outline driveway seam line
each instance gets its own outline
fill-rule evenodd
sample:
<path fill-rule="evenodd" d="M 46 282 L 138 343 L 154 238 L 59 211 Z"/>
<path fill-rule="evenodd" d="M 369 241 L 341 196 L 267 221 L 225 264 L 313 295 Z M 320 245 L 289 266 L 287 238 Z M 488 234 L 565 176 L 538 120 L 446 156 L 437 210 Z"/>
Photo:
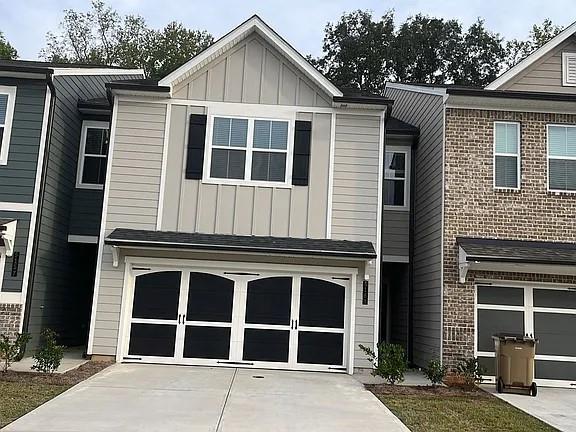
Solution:
<path fill-rule="evenodd" d="M 216 427 L 215 431 L 217 432 L 220 430 L 221 424 L 226 406 L 230 395 L 231 394 L 231 390 L 235 380 L 238 370 L 238 368 L 236 368 L 232 377 L 229 388 L 226 395 L 219 417 Z"/>

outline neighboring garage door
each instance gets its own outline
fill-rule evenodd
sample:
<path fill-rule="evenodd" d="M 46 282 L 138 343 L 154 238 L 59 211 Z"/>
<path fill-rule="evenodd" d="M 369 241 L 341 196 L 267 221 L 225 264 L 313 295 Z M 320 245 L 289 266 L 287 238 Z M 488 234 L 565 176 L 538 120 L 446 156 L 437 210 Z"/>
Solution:
<path fill-rule="evenodd" d="M 536 359 L 535 370 L 536 380 L 540 385 L 545 385 L 576 388 L 576 290 L 567 288 L 553 288 L 506 286 L 477 285 L 476 306 L 476 352 L 480 362 L 486 367 L 489 376 L 494 374 L 494 344 L 491 336 L 496 333 L 516 333 L 534 335 L 539 341 L 536 347 Z"/>
<path fill-rule="evenodd" d="M 136 268 L 131 293 L 131 309 L 128 313 L 128 327 L 123 355 L 124 361 L 136 361 L 184 364 L 233 365 L 274 368 L 345 371 L 347 363 L 348 319 L 350 296 L 350 277 L 325 275 L 258 272 L 253 273 L 221 270 L 201 271 L 175 270 L 156 271 Z"/>

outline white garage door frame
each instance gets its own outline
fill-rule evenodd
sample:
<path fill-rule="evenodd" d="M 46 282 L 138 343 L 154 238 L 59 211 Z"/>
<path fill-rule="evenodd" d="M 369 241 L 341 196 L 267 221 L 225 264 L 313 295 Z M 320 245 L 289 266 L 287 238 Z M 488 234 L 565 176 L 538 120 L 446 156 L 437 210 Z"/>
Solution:
<path fill-rule="evenodd" d="M 187 260 L 131 256 L 126 256 L 120 316 L 120 323 L 118 345 L 116 352 L 116 362 L 131 362 L 128 355 L 130 332 L 130 327 L 132 320 L 132 307 L 136 276 L 148 273 L 163 271 L 192 271 L 216 274 L 223 272 L 258 272 L 259 276 L 233 276 L 236 280 L 247 281 L 268 276 L 281 276 L 300 277 L 309 276 L 341 284 L 347 282 L 345 301 L 344 334 L 344 368 L 341 372 L 352 374 L 354 369 L 354 355 L 356 292 L 359 269 L 354 267 L 336 267 L 305 265 L 276 264 L 255 262 Z M 238 367 L 279 369 L 288 369 L 287 364 L 259 361 L 252 365 L 242 364 Z M 227 366 L 210 359 L 186 359 L 176 363 L 186 365 Z M 296 370 L 325 371 L 338 372 L 327 366 L 298 364 Z M 145 361 L 163 364 L 175 364 L 174 358 L 154 357 L 147 357 Z M 348 279 L 337 281 L 333 280 L 334 277 Z"/>
<path fill-rule="evenodd" d="M 495 358 L 495 352 L 478 351 L 478 310 L 520 311 L 524 313 L 524 324 L 525 334 L 534 335 L 534 313 L 547 313 L 576 315 L 576 309 L 565 309 L 538 307 L 533 306 L 533 293 L 534 289 L 558 290 L 565 291 L 569 289 L 574 289 L 574 285 L 542 282 L 528 282 L 504 280 L 480 279 L 475 281 L 474 289 L 475 303 L 474 312 L 474 353 L 475 357 L 486 357 Z M 478 287 L 484 285 L 501 287 L 524 288 L 524 306 L 495 305 L 483 304 L 478 304 Z M 565 380 L 535 379 L 535 382 L 539 385 L 547 387 L 576 388 L 576 380 Z M 545 355 L 537 354 L 534 360 L 544 360 L 564 362 L 572 362 L 576 363 L 576 357 L 565 356 Z M 486 376 L 487 382 L 495 382 L 495 376 Z"/>

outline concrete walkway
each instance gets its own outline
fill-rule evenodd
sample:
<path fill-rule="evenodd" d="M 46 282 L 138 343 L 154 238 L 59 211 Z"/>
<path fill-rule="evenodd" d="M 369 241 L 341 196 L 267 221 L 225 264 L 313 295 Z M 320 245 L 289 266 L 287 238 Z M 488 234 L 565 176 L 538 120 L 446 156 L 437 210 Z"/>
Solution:
<path fill-rule="evenodd" d="M 223 368 L 123 364 L 113 366 L 71 389 L 6 427 L 5 432 L 56 431 L 62 432 L 81 431 L 166 431 L 283 432 L 293 431 L 320 432 L 369 431 L 404 432 L 409 431 L 381 402 L 352 377 L 338 374 Z"/>
<path fill-rule="evenodd" d="M 550 388 L 539 387 L 537 397 L 532 397 L 524 395 L 506 393 L 498 394 L 495 390 L 493 385 L 489 386 L 483 386 L 486 390 L 514 406 L 562 431 L 571 432 L 576 431 L 576 389 Z"/>
<path fill-rule="evenodd" d="M 60 366 L 54 373 L 64 373 L 77 368 L 88 361 L 87 359 L 83 358 L 84 347 L 72 347 L 65 350 Z M 12 365 L 8 369 L 19 372 L 36 372 L 31 368 L 35 363 L 34 359 L 30 356 L 28 356 L 17 362 L 12 363 Z"/>

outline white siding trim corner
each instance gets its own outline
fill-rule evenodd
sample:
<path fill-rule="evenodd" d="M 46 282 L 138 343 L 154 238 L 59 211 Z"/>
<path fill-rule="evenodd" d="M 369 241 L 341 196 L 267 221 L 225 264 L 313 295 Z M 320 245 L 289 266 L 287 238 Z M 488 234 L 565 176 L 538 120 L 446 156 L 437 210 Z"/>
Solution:
<path fill-rule="evenodd" d="M 163 146 L 162 161 L 161 176 L 160 180 L 159 203 L 158 207 L 156 229 L 161 231 L 162 225 L 163 213 L 164 205 L 164 201 L 166 182 L 166 175 L 168 159 L 169 136 L 171 119 L 172 105 L 167 103 L 166 110 L 165 125 Z"/>
<path fill-rule="evenodd" d="M 384 170 L 385 134 L 386 111 L 382 111 L 380 119 L 380 129 L 378 155 L 378 197 L 377 212 L 376 253 L 377 257 L 375 263 L 376 267 L 375 280 L 375 294 L 374 317 L 374 349 L 376 353 L 379 336 L 380 322 L 380 292 L 381 266 L 382 262 L 381 257 L 381 248 L 383 201 L 383 186 Z"/>
<path fill-rule="evenodd" d="M 334 171 L 335 144 L 336 140 L 336 114 L 334 111 L 331 115 L 331 132 L 330 141 L 329 158 L 328 181 L 328 189 L 326 221 L 326 236 L 329 240 L 332 236 L 332 223 L 333 201 L 333 193 Z"/>

